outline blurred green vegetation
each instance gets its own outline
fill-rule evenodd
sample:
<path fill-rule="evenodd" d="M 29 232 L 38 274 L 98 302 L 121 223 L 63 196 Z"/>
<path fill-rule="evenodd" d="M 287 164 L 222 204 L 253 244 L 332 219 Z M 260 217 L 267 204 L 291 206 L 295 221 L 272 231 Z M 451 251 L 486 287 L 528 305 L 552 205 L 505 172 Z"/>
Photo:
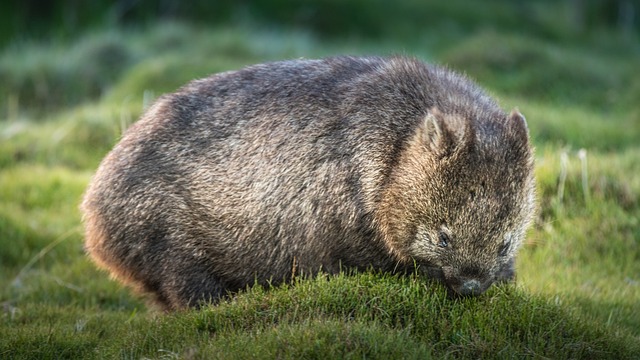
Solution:
<path fill-rule="evenodd" d="M 254 0 L 250 1 L 222 0 L 213 1 L 197 0 L 186 2 L 175 0 L 119 0 L 115 1 L 97 0 L 88 1 L 76 0 L 42 2 L 35 0 L 25 0 L 18 2 L 3 2 L 0 9 L 5 18 L 0 28 L 0 44 L 9 42 L 16 37 L 29 38 L 46 38 L 52 36 L 59 39 L 74 38 L 76 34 L 90 30 L 154 24 L 158 19 L 188 21 L 194 24 L 207 26 L 236 25 L 240 22 L 265 25 L 276 25 L 281 28 L 311 31 L 321 36 L 340 38 L 355 36 L 377 39 L 390 38 L 400 41 L 415 39 L 434 29 L 448 29 L 448 36 L 464 37 L 471 32 L 486 28 L 519 33 L 527 33 L 549 40 L 578 41 L 610 43 L 611 39 L 598 39 L 601 32 L 618 33 L 627 36 L 640 31 L 640 25 L 637 20 L 637 4 L 627 0 L 542 0 L 534 1 L 488 0 L 480 2 L 470 2 L 462 0 L 437 1 L 409 0 L 388 1 L 382 0 Z"/>
<path fill-rule="evenodd" d="M 46 111 L 100 96 L 132 65 L 148 59 L 163 56 L 170 50 L 177 54 L 178 63 L 185 60 L 179 54 L 195 49 L 194 43 L 204 48 L 198 57 L 178 71 L 185 71 L 210 64 L 205 55 L 225 52 L 232 57 L 246 59 L 251 50 L 231 36 L 211 43 L 199 36 L 190 37 L 205 28 L 249 27 L 269 31 L 307 33 L 320 40 L 393 43 L 402 45 L 388 47 L 399 53 L 409 48 L 428 58 L 438 55 L 439 60 L 503 91 L 547 101 L 614 108 L 620 101 L 632 107 L 640 95 L 640 80 L 632 60 L 639 55 L 640 21 L 636 20 L 640 5 L 624 0 L 511 1 L 501 0 L 470 2 L 461 0 L 433 1 L 404 0 L 392 2 L 380 0 L 319 0 L 195 1 L 191 2 L 142 0 L 49 2 L 45 5 L 33 0 L 20 2 L 7 2 L 0 6 L 4 18 L 0 39 L 6 51 L 0 62 L 0 98 L 4 99 L 0 113 L 17 108 L 33 108 Z M 191 30 L 159 27 L 153 39 L 122 42 L 121 37 L 136 36 L 159 20 L 187 20 Z M 93 35 L 77 37 L 89 29 Z M 182 80 L 181 73 L 166 72 Z"/>
<path fill-rule="evenodd" d="M 639 5 L 630 1 L 446 1 L 282 0 L 194 2 L 160 1 L 77 1 L 42 3 L 31 1 L 0 3 L 0 214 L 0 358 L 67 357 L 148 357 L 181 358 L 250 357 L 464 357 L 634 358 L 640 351 L 640 130 L 640 65 Z M 215 308 L 157 317 L 140 300 L 96 268 L 84 255 L 78 201 L 100 160 L 153 100 L 193 79 L 263 61 L 342 54 L 395 54 L 411 55 L 464 72 L 497 97 L 505 109 L 517 107 L 526 115 L 536 150 L 536 171 L 540 209 L 518 262 L 518 285 L 495 288 L 481 298 L 458 302 L 444 297 L 441 287 L 414 277 L 393 277 L 376 273 L 322 278 L 269 290 L 252 289 Z"/>

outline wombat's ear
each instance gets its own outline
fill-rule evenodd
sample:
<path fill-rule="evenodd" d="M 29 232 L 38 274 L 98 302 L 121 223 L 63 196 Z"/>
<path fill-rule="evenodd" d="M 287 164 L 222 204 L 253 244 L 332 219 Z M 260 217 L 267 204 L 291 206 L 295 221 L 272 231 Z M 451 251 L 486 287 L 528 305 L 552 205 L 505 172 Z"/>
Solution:
<path fill-rule="evenodd" d="M 517 108 L 514 108 L 511 112 L 509 119 L 509 125 L 511 130 L 516 136 L 519 140 L 525 142 L 523 143 L 528 143 L 529 139 L 529 133 L 528 128 L 525 117 L 519 112 Z"/>
<path fill-rule="evenodd" d="M 448 128 L 445 123 L 443 114 L 436 108 L 432 108 L 422 123 L 417 130 L 417 135 L 420 142 L 426 147 L 432 151 L 439 153 L 447 153 L 455 146 L 455 136 Z"/>

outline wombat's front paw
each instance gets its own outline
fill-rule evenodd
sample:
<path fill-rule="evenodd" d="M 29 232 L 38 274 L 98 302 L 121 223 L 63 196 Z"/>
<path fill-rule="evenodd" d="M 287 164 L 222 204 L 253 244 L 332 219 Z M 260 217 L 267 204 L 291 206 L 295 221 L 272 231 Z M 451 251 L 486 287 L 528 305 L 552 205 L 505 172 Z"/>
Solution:
<path fill-rule="evenodd" d="M 515 266 L 515 259 L 513 258 L 506 263 L 502 266 L 496 276 L 496 283 L 515 281 L 516 277 Z"/>

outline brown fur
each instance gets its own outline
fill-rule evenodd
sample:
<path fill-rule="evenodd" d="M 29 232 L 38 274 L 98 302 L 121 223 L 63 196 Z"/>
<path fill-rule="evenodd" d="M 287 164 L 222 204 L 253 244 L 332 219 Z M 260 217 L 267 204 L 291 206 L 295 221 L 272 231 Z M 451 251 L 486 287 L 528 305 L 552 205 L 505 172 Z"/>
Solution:
<path fill-rule="evenodd" d="M 416 265 L 428 275 L 444 282 L 455 294 L 480 294 L 495 281 L 513 278 L 513 261 L 534 208 L 533 160 L 525 120 L 517 111 L 507 116 L 486 94 L 468 80 L 449 71 L 408 58 L 338 57 L 321 60 L 299 60 L 263 64 L 194 81 L 172 94 L 160 98 L 138 122 L 134 124 L 102 162 L 86 194 L 82 207 L 86 226 L 86 249 L 96 262 L 119 279 L 153 295 L 156 301 L 169 310 L 197 305 L 254 284 L 278 283 L 291 277 L 292 269 L 299 274 L 334 273 L 343 268 L 409 269 Z"/>

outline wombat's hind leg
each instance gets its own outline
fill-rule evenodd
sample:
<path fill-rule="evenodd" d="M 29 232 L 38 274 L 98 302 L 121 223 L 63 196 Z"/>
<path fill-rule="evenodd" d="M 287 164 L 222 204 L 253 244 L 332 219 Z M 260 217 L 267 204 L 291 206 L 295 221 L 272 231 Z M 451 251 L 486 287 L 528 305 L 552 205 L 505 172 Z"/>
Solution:
<path fill-rule="evenodd" d="M 157 296 L 157 300 L 162 303 L 162 295 L 166 294 L 167 306 L 165 308 L 172 309 L 195 308 L 208 304 L 216 303 L 227 294 L 227 287 L 213 274 L 202 264 L 186 262 L 182 262 L 183 267 L 179 269 L 174 269 L 171 274 L 167 276 L 166 283 L 160 291 L 154 291 Z"/>

